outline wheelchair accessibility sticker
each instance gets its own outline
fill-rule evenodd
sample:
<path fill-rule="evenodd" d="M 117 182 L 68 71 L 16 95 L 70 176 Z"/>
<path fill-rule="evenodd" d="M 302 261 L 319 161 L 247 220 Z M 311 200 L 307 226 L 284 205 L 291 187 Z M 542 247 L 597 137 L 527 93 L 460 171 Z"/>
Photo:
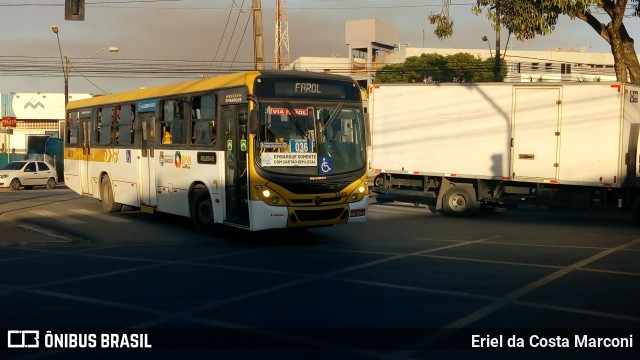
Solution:
<path fill-rule="evenodd" d="M 323 156 L 318 164 L 318 170 L 319 174 L 329 174 L 333 173 L 333 161 L 332 157 L 325 157 Z"/>

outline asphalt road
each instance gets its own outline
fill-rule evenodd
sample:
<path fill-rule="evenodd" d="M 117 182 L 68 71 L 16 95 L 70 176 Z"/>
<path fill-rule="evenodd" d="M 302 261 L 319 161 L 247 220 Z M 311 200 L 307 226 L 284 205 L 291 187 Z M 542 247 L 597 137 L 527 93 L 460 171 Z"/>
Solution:
<path fill-rule="evenodd" d="M 91 199 L 71 197 L 62 189 L 50 196 L 68 199 L 63 201 L 34 202 L 23 209 L 0 194 L 0 233 L 5 243 L 0 248 L 0 321 L 2 358 L 98 359 L 103 358 L 319 359 L 562 358 L 638 358 L 640 339 L 640 228 L 631 225 L 626 214 L 617 212 L 559 211 L 531 208 L 498 211 L 494 214 L 465 219 L 447 218 L 422 206 L 371 203 L 368 223 L 292 232 L 247 233 L 233 230 L 221 237 L 209 238 L 195 233 L 182 218 L 134 213 L 100 214 L 100 203 Z M 18 333 L 19 329 L 39 331 L 38 349 L 7 348 L 7 344 L 34 343 L 33 333 Z M 27 241 L 28 235 L 42 236 L 35 228 L 54 235 L 49 242 Z M 22 241 L 6 242 L 10 227 L 18 231 Z M 118 351 L 103 347 L 125 347 Z"/>

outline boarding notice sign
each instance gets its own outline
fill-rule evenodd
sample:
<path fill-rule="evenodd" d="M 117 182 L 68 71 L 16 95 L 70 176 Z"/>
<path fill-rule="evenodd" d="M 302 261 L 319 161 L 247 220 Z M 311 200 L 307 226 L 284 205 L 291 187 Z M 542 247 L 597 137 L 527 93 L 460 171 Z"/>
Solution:
<path fill-rule="evenodd" d="M 269 153 L 266 152 L 261 154 L 261 165 L 266 167 L 270 166 L 274 167 L 279 166 L 317 166 L 317 153 L 303 153 L 285 152 L 277 153 L 279 152 Z"/>

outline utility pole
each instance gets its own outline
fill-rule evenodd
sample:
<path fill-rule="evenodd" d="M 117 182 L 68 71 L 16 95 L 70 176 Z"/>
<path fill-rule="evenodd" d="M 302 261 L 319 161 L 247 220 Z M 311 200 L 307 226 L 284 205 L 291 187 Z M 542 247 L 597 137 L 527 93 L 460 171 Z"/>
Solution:
<path fill-rule="evenodd" d="M 285 6 L 281 6 L 281 0 L 276 0 L 275 27 L 275 42 L 274 51 L 275 69 L 281 70 L 289 64 L 289 49 L 288 26 L 288 19 L 286 7 L 286 0 L 283 0 Z M 283 54 L 283 47 L 286 52 Z"/>
<path fill-rule="evenodd" d="M 252 0 L 253 18 L 254 40 L 254 61 L 256 70 L 264 70 L 264 52 L 263 29 L 262 21 L 261 4 L 261 0 Z"/>
<path fill-rule="evenodd" d="M 65 0 L 65 20 L 69 20 L 84 21 L 85 19 L 85 0 Z"/>

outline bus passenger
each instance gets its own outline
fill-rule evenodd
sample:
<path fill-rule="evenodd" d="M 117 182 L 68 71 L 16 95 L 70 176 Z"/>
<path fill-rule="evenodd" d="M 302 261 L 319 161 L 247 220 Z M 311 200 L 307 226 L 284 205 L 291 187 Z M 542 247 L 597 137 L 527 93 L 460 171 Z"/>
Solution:
<path fill-rule="evenodd" d="M 162 142 L 164 144 L 170 144 L 172 143 L 170 131 L 166 130 L 163 137 Z"/>

